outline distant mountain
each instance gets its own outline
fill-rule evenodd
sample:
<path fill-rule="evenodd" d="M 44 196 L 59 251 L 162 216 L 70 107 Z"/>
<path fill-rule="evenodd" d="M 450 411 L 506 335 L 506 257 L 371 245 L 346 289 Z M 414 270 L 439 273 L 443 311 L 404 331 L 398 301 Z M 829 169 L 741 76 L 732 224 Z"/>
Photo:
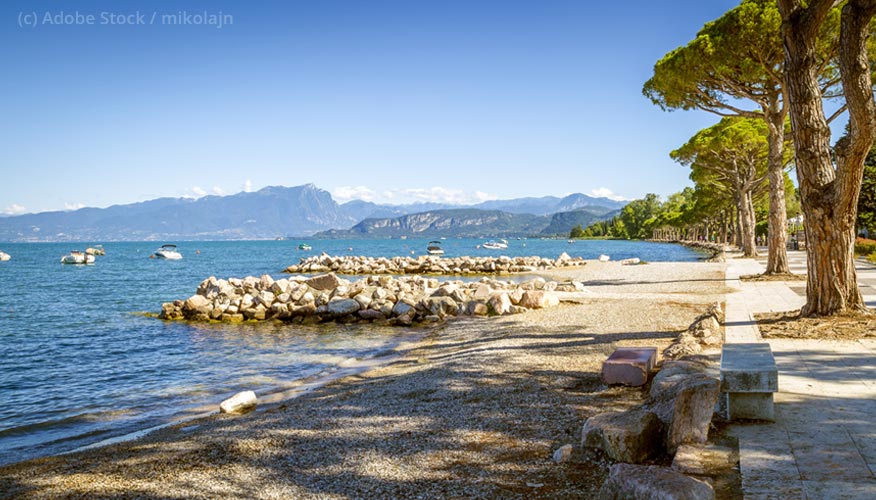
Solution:
<path fill-rule="evenodd" d="M 621 210 L 609 210 L 604 207 L 589 207 L 585 208 L 580 208 L 572 211 L 556 213 L 552 215 L 549 225 L 541 231 L 541 235 L 568 235 L 573 227 L 580 225 L 585 228 L 595 222 L 609 219 L 619 214 Z"/>
<path fill-rule="evenodd" d="M 314 237 L 333 238 L 381 238 L 409 236 L 433 238 L 438 237 L 504 237 L 527 236 L 537 234 L 545 228 L 550 221 L 550 217 L 527 214 L 515 214 L 494 210 L 484 210 L 467 208 L 429 211 L 392 218 L 376 218 L 363 220 L 348 230 L 332 230 L 315 234 Z"/>
<path fill-rule="evenodd" d="M 295 187 L 267 187 L 255 192 L 244 192 L 227 196 L 207 196 L 196 200 L 181 198 L 162 198 L 139 203 L 101 208 L 85 208 L 73 211 L 32 214 L 0 219 L 0 240 L 20 241 L 179 240 L 230 239 L 263 239 L 286 235 L 308 234 L 325 229 L 350 226 L 359 220 L 344 214 L 328 192 L 309 184 Z"/>
<path fill-rule="evenodd" d="M 295 187 L 269 186 L 258 191 L 224 196 L 207 196 L 199 199 L 163 198 L 137 203 L 106 207 L 0 217 L 0 241 L 93 241 L 270 239 L 283 236 L 301 236 L 332 230 L 323 236 L 332 237 L 342 234 L 362 236 L 413 235 L 434 231 L 437 236 L 512 236 L 537 234 L 549 227 L 566 234 L 577 222 L 565 230 L 560 230 L 573 221 L 583 221 L 588 217 L 600 217 L 623 206 L 621 202 L 579 194 L 563 197 L 526 198 L 489 201 L 470 207 L 433 203 L 419 203 L 404 205 L 385 205 L 356 200 L 339 205 L 328 192 L 310 184 Z M 551 214 L 585 209 L 579 214 L 551 219 Z"/>
<path fill-rule="evenodd" d="M 560 212 L 566 212 L 586 207 L 598 207 L 609 211 L 622 208 L 627 203 L 604 198 L 597 198 L 578 193 L 561 198 L 553 196 L 520 198 L 507 200 L 495 200 L 483 202 L 472 207 L 487 210 L 500 210 L 513 213 L 527 213 L 537 215 L 548 215 Z"/>

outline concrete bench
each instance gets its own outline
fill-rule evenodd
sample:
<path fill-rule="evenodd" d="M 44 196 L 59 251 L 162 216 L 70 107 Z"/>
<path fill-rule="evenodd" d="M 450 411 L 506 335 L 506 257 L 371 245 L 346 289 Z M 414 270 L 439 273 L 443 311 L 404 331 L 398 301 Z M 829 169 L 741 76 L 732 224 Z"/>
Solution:
<path fill-rule="evenodd" d="M 630 386 L 641 386 L 647 383 L 649 376 L 655 365 L 657 348 L 653 347 L 618 347 L 603 364 L 602 376 L 605 383 L 610 385 L 615 384 L 622 384 Z"/>
<path fill-rule="evenodd" d="M 744 419 L 753 419 L 775 421 L 773 394 L 778 391 L 778 381 L 777 368 L 769 344 L 765 343 L 740 343 L 736 344 L 724 344 L 722 352 L 720 369 L 721 389 L 727 420 Z"/>

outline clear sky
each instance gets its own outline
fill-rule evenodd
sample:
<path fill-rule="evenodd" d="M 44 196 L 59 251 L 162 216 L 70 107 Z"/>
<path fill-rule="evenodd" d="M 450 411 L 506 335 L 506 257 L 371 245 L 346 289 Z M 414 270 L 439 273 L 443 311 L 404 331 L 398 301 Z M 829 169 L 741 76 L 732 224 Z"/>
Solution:
<path fill-rule="evenodd" d="M 369 1 L 188 2 L 63 0 L 5 2 L 0 6 L 2 130 L 0 137 L 0 213 L 8 214 L 128 203 L 155 198 L 238 192 L 273 185 L 317 184 L 342 201 L 355 197 L 393 203 L 430 200 L 460 202 L 581 192 L 636 198 L 652 191 L 665 196 L 688 185 L 687 169 L 672 162 L 667 153 L 718 118 L 703 112 L 662 112 L 640 94 L 657 58 L 691 39 L 702 25 L 736 5 L 733 1 L 612 2 L 566 1 Z M 203 14 L 224 14 L 225 26 L 195 24 Z M 126 20 L 146 24 L 118 25 L 120 15 Z M 91 25 L 75 14 L 95 16 Z"/>

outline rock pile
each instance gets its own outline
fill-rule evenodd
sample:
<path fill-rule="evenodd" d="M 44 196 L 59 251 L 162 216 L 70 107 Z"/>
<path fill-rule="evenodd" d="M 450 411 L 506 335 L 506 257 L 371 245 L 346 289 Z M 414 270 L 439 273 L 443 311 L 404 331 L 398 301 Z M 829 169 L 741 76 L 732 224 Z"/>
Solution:
<path fill-rule="evenodd" d="M 588 419 L 582 428 L 582 446 L 602 449 L 611 459 L 622 462 L 640 463 L 651 457 L 664 452 L 673 454 L 680 445 L 706 442 L 714 408 L 719 396 L 719 379 L 710 374 L 708 364 L 690 360 L 666 361 L 652 382 L 648 403 L 626 412 L 598 414 Z"/>
<path fill-rule="evenodd" d="M 559 283 L 538 278 L 520 283 L 498 280 L 485 277 L 476 282 L 450 281 L 440 282 L 436 279 L 417 276 L 371 276 L 352 282 L 329 273 L 311 277 L 299 276 L 275 280 L 269 276 L 222 279 L 211 277 L 201 283 L 195 294 L 187 299 L 163 304 L 159 317 L 167 320 L 222 321 L 229 322 L 274 320 L 313 323 L 332 320 L 344 323 L 367 321 L 406 325 L 418 322 L 439 321 L 449 316 L 478 316 L 511 314 L 558 305 L 560 301 L 559 292 L 581 291 L 585 287 L 579 282 Z"/>
<path fill-rule="evenodd" d="M 717 347 L 724 343 L 724 333 L 721 326 L 724 322 L 724 313 L 720 303 L 715 303 L 703 314 L 696 318 L 686 331 L 682 332 L 663 352 L 664 359 L 677 359 L 681 357 L 700 353 L 704 348 Z"/>
<path fill-rule="evenodd" d="M 584 265 L 585 261 L 581 257 L 573 258 L 564 252 L 556 259 L 552 259 L 532 256 L 528 257 L 469 257 L 444 258 L 439 256 L 397 257 L 332 256 L 325 254 L 304 258 L 296 265 L 290 266 L 283 271 L 291 274 L 302 273 L 321 273 L 334 272 L 347 275 L 386 274 L 445 275 L 503 274 L 534 272 L 541 270 Z"/>

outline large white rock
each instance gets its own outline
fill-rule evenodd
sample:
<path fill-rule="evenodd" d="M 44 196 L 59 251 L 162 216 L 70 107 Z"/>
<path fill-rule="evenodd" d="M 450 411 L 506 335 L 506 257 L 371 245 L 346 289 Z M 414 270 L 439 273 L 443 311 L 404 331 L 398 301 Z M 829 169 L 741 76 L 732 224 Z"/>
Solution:
<path fill-rule="evenodd" d="M 537 309 L 559 305 L 559 298 L 555 293 L 542 290 L 528 290 L 523 293 L 523 295 L 518 305 L 531 309 Z"/>
<path fill-rule="evenodd" d="M 487 305 L 493 314 L 500 315 L 507 314 L 509 311 L 512 304 L 510 299 L 507 293 L 498 293 L 489 298 Z"/>
<path fill-rule="evenodd" d="M 257 397 L 253 391 L 243 391 L 222 402 L 220 405 L 220 413 L 237 414 L 241 414 L 246 413 L 255 409 L 257 405 Z"/>

